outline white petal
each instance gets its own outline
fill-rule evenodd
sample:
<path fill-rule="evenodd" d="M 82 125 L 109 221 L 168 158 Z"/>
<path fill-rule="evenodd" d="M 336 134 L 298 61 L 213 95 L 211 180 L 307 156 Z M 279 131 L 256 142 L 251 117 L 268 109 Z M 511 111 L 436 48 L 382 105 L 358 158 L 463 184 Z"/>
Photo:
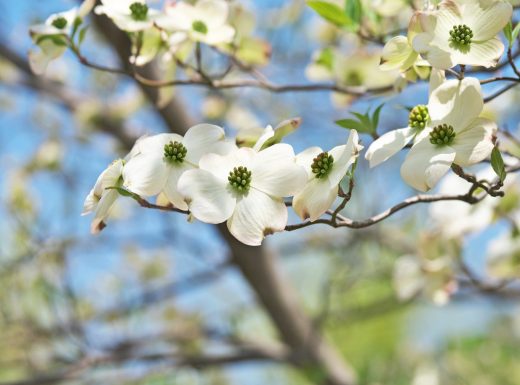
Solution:
<path fill-rule="evenodd" d="M 470 48 L 468 52 L 462 52 L 458 50 L 454 50 L 452 55 L 453 61 L 457 64 L 461 64 L 486 67 L 488 68 L 496 66 L 504 51 L 504 46 L 500 39 L 495 38 L 481 42 L 474 42 L 470 44 Z"/>
<path fill-rule="evenodd" d="M 449 69 L 455 65 L 453 61 L 450 52 L 446 49 L 433 44 L 434 36 L 430 33 L 425 32 L 419 34 L 414 38 L 413 43 L 413 48 L 423 56 L 434 68 L 441 69 Z"/>
<path fill-rule="evenodd" d="M 428 106 L 429 113 L 432 121 L 432 127 L 439 123 L 445 123 L 453 126 L 455 132 L 459 132 L 469 125 L 481 112 L 483 108 L 483 101 L 481 87 L 477 78 L 466 77 L 462 81 L 456 80 L 448 80 L 432 92 Z"/>
<path fill-rule="evenodd" d="M 184 2 L 175 2 L 166 7 L 166 13 L 156 18 L 155 23 L 162 29 L 170 31 L 186 31 L 191 30 L 193 22 L 196 20 L 196 12 L 194 8 L 191 4 Z"/>
<path fill-rule="evenodd" d="M 207 171 L 199 169 L 193 169 L 183 173 L 179 179 L 177 187 L 179 192 L 185 199 L 194 217 L 204 222 L 215 224 L 224 222 L 232 215 L 236 205 L 236 199 L 234 195 L 228 187 L 227 182 L 220 179 L 211 173 Z"/>
<path fill-rule="evenodd" d="M 200 169 L 208 171 L 223 181 L 227 183 L 229 173 L 236 167 L 242 166 L 251 170 L 251 164 L 256 152 L 250 148 L 243 147 L 239 149 L 232 151 L 225 155 L 211 154 L 207 154 L 201 157 L 199 164 Z"/>
<path fill-rule="evenodd" d="M 78 16 L 82 18 L 84 17 L 91 12 L 95 4 L 96 0 L 84 0 L 80 7 L 79 8 L 78 12 Z"/>
<path fill-rule="evenodd" d="M 160 156 L 164 155 L 164 146 L 171 142 L 183 142 L 183 137 L 179 135 L 175 134 L 170 134 L 165 133 L 157 135 L 147 136 L 140 137 L 135 144 L 136 148 L 134 155 L 138 153 L 149 155 L 153 155 Z"/>
<path fill-rule="evenodd" d="M 309 178 L 314 175 L 311 168 L 313 161 L 319 154 L 324 151 L 319 147 L 311 147 L 299 153 L 296 157 L 296 163 L 300 165 L 305 169 L 307 173 Z"/>
<path fill-rule="evenodd" d="M 431 97 L 431 93 L 435 90 L 446 81 L 445 71 L 433 68 L 432 68 L 430 76 L 429 87 L 429 94 Z"/>
<path fill-rule="evenodd" d="M 407 37 L 403 36 L 396 36 L 386 43 L 383 49 L 380 67 L 383 70 L 391 70 L 400 69 L 405 70 L 411 67 L 414 63 L 418 56 L 418 54 L 414 51 L 409 42 Z"/>
<path fill-rule="evenodd" d="M 104 193 L 97 206 L 95 213 L 95 219 L 100 219 L 104 221 L 108 216 L 112 206 L 119 196 L 119 193 L 115 190 L 108 190 L 108 192 Z"/>
<path fill-rule="evenodd" d="M 364 157 L 369 161 L 370 167 L 374 167 L 385 161 L 397 153 L 411 141 L 415 135 L 415 132 L 412 128 L 409 127 L 391 131 L 386 133 L 373 142 L 368 149 Z"/>
<path fill-rule="evenodd" d="M 295 194 L 303 188 L 308 178 L 307 173 L 303 167 L 297 164 L 293 148 L 287 144 L 276 144 L 257 153 L 251 165 L 252 179 L 252 186 L 270 195 L 278 197 L 290 196 Z"/>
<path fill-rule="evenodd" d="M 220 0 L 199 0 L 195 6 L 195 9 L 197 17 L 208 26 L 209 29 L 216 27 L 222 26 L 226 22 L 228 15 L 229 9 L 227 2 Z"/>
<path fill-rule="evenodd" d="M 170 166 L 168 175 L 164 187 L 163 192 L 166 197 L 171 204 L 175 207 L 183 210 L 187 210 L 188 206 L 185 201 L 185 197 L 177 190 L 178 182 L 180 178 L 183 173 L 194 168 L 193 166 L 185 162 L 184 162 L 179 165 L 174 165 Z"/>
<path fill-rule="evenodd" d="M 332 187 L 339 184 L 347 172 L 349 167 L 353 164 L 363 147 L 359 143 L 359 137 L 356 130 L 351 130 L 346 145 L 336 147 L 329 151 L 330 155 L 332 155 L 334 159 L 333 167 L 327 178 Z"/>
<path fill-rule="evenodd" d="M 196 166 L 199 162 L 200 158 L 205 154 L 210 153 L 214 153 L 224 155 L 237 147 L 231 142 L 225 140 L 225 132 L 221 127 L 210 124 L 198 124 L 189 129 L 184 136 L 182 142 L 188 151 L 187 154 L 186 159 Z"/>
<path fill-rule="evenodd" d="M 252 188 L 247 195 L 237 201 L 236 208 L 233 214 L 227 223 L 228 229 L 238 240 L 247 245 L 254 246 L 260 245 L 265 236 L 277 232 L 283 231 L 287 223 L 288 215 L 286 206 L 281 199 L 275 199 L 262 192 Z"/>
<path fill-rule="evenodd" d="M 81 215 L 86 215 L 93 211 L 96 207 L 99 201 L 99 197 L 96 196 L 94 188 L 93 187 L 85 199 L 82 212 Z"/>
<path fill-rule="evenodd" d="M 449 146 L 439 147 L 432 145 L 427 138 L 414 145 L 408 154 L 401 168 L 401 175 L 405 182 L 416 189 L 424 192 L 434 187 L 439 180 L 450 168 L 455 158 L 455 150 Z"/>
<path fill-rule="evenodd" d="M 474 34 L 473 40 L 478 41 L 484 41 L 496 37 L 511 19 L 512 13 L 512 5 L 504 1 L 474 0 L 476 1 L 466 1 L 464 5 L 463 14 L 463 20 L 472 30 Z"/>
<path fill-rule="evenodd" d="M 453 147 L 456 151 L 455 163 L 461 166 L 469 166 L 481 161 L 489 156 L 494 146 L 493 141 L 493 137 L 496 133 L 497 127 L 495 122 L 482 118 L 477 118 L 462 132 L 457 135 L 451 147 Z"/>
<path fill-rule="evenodd" d="M 207 34 L 199 34 L 199 40 L 209 45 L 217 45 L 232 42 L 235 34 L 235 29 L 229 25 L 222 25 L 222 26 L 210 29 Z"/>
<path fill-rule="evenodd" d="M 315 221 L 329 209 L 338 195 L 338 184 L 331 188 L 327 178 L 312 178 L 307 184 L 301 192 L 294 196 L 292 206 L 295 211 L 303 221 L 310 218 L 311 221 Z"/>
<path fill-rule="evenodd" d="M 150 154 L 140 154 L 129 160 L 123 170 L 123 184 L 125 188 L 139 195 L 146 196 L 150 196 L 155 195 L 162 191 L 167 179 L 170 166 L 164 161 L 162 155 Z"/>

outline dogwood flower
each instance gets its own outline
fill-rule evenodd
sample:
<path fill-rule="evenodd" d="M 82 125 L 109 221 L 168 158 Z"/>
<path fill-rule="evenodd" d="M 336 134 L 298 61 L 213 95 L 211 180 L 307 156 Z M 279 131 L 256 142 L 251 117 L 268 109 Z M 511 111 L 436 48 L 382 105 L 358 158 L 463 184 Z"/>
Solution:
<path fill-rule="evenodd" d="M 81 5 L 64 12 L 54 14 L 48 17 L 44 23 L 34 25 L 30 27 L 30 34 L 34 42 L 39 48 L 39 50 L 29 50 L 29 63 L 33 72 L 39 75 L 43 74 L 51 61 L 62 56 L 67 48 L 67 43 L 61 36 L 70 36 L 77 20 L 82 20 L 92 9 L 96 0 L 85 0 Z"/>
<path fill-rule="evenodd" d="M 224 130 L 220 127 L 208 124 L 199 124 L 190 128 L 183 137 L 176 134 L 162 134 L 146 137 L 138 141 L 133 156 L 127 163 L 123 171 L 124 187 L 140 196 L 152 196 L 163 192 L 170 202 L 176 207 L 184 210 L 188 208 L 183 196 L 177 191 L 177 183 L 180 177 L 185 171 L 197 168 L 201 156 L 207 153 L 225 154 L 237 147 L 231 142 L 226 140 Z"/>
<path fill-rule="evenodd" d="M 370 167 L 375 167 L 388 159 L 400 151 L 409 143 L 417 138 L 427 125 L 429 121 L 429 109 L 427 105 L 417 105 L 411 110 L 409 114 L 407 127 L 387 132 L 374 141 L 367 150 L 365 157 L 369 162 Z M 431 74 L 430 79 L 430 93 L 438 87 L 445 79 L 444 71 L 434 69 Z"/>
<path fill-rule="evenodd" d="M 419 139 L 413 146 L 407 156 L 401 168 L 401 175 L 408 184 L 420 191 L 426 191 L 435 186 L 438 181 L 450 168 L 453 163 L 463 167 L 469 166 L 477 163 L 489 156 L 493 148 L 493 137 L 497 129 L 495 122 L 479 117 L 483 108 L 483 101 L 481 89 L 478 79 L 468 77 L 461 80 L 450 80 L 441 85 L 431 94 L 428 106 L 430 121 L 426 126 Z"/>
<path fill-rule="evenodd" d="M 423 32 L 418 34 L 413 41 L 413 48 L 422 55 L 434 68 L 447 69 L 457 65 L 469 65 L 491 67 L 496 65 L 504 50 L 504 46 L 497 35 L 511 19 L 512 13 L 512 6 L 508 2 L 500 0 L 444 0 L 439 5 L 438 10 L 419 13 L 419 18 Z"/>
<path fill-rule="evenodd" d="M 295 156 L 292 147 L 286 144 L 276 144 L 258 152 L 251 148 L 243 147 L 226 155 L 208 154 L 200 158 L 199 169 L 186 171 L 180 178 L 178 184 L 179 192 L 185 197 L 192 215 L 203 222 L 215 224 L 226 221 L 230 233 L 243 243 L 252 246 L 260 245 L 266 235 L 284 230 L 288 217 L 287 209 L 282 198 L 297 194 L 305 184 L 307 177 L 306 170 L 295 162 Z"/>
<path fill-rule="evenodd" d="M 347 143 L 343 145 L 335 147 L 328 152 L 324 152 L 320 147 L 311 147 L 298 154 L 295 161 L 302 166 L 307 172 L 307 183 L 303 190 L 294 196 L 292 205 L 295 211 L 303 220 L 310 219 L 310 221 L 314 221 L 327 211 L 338 196 L 339 184 L 347 172 L 349 167 L 354 163 L 359 153 L 363 148 L 359 143 L 359 138 L 356 130 L 351 130 Z"/>
<path fill-rule="evenodd" d="M 413 15 L 409 24 L 407 36 L 396 36 L 389 40 L 384 46 L 381 58 L 380 68 L 385 71 L 398 69 L 403 73 L 407 71 L 419 62 L 420 62 L 420 55 L 414 50 L 412 45 L 414 37 L 419 33 L 422 32 L 417 14 Z"/>
<path fill-rule="evenodd" d="M 97 6 L 94 11 L 99 15 L 103 14 L 110 18 L 116 25 L 121 30 L 129 32 L 137 32 L 146 30 L 152 27 L 155 19 L 160 13 L 156 10 L 148 7 L 146 0 L 101 0 L 102 4 Z"/>
<path fill-rule="evenodd" d="M 165 14 L 157 18 L 156 25 L 161 29 L 178 34 L 186 39 L 211 45 L 230 43 L 235 35 L 235 30 L 227 21 L 229 10 L 228 3 L 222 0 L 200 0 L 194 5 L 184 2 L 175 2 L 165 7 Z M 174 39 L 178 41 L 182 39 Z"/>
<path fill-rule="evenodd" d="M 122 184 L 122 177 L 124 162 L 122 159 L 118 159 L 110 165 L 101 173 L 93 187 L 85 199 L 82 215 L 86 215 L 94 211 L 94 218 L 91 224 L 91 234 L 98 234 L 105 226 L 105 222 L 110 213 L 111 208 L 119 196 L 119 193 L 114 189 L 110 189 L 110 187 L 120 187 Z"/>

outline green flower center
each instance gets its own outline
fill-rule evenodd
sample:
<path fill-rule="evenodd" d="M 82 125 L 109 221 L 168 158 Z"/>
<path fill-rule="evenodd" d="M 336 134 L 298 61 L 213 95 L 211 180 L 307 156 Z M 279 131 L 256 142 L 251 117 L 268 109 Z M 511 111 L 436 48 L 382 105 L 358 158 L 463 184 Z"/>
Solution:
<path fill-rule="evenodd" d="M 202 34 L 207 34 L 208 30 L 208 28 L 206 24 L 204 22 L 197 20 L 192 23 L 192 26 L 193 30 Z"/>
<path fill-rule="evenodd" d="M 246 167 L 240 166 L 234 168 L 229 174 L 228 179 L 230 186 L 237 192 L 243 194 L 247 193 L 249 191 L 252 178 L 251 172 Z"/>
<path fill-rule="evenodd" d="M 450 41 L 457 45 L 462 46 L 468 46 L 471 42 L 472 37 L 473 39 L 473 32 L 467 25 L 463 24 L 454 26 L 450 32 Z"/>
<path fill-rule="evenodd" d="M 332 168 L 334 162 L 334 158 L 326 152 L 321 152 L 318 156 L 314 158 L 311 167 L 312 171 L 316 176 L 316 178 L 322 178 L 328 175 Z"/>
<path fill-rule="evenodd" d="M 361 86 L 363 83 L 363 79 L 360 73 L 358 72 L 353 71 L 348 73 L 345 76 L 345 82 L 347 85 L 354 86 Z"/>
<path fill-rule="evenodd" d="M 181 143 L 176 141 L 174 142 L 170 141 L 169 143 L 164 146 L 164 157 L 167 162 L 174 163 L 182 163 L 186 157 L 187 151 L 186 147 Z"/>
<path fill-rule="evenodd" d="M 409 127 L 415 128 L 419 130 L 424 129 L 429 119 L 429 113 L 428 109 L 426 105 L 416 105 L 411 111 L 409 115 Z"/>
<path fill-rule="evenodd" d="M 134 20 L 139 21 L 143 21 L 147 19 L 148 11 L 149 10 L 148 6 L 144 3 L 138 2 L 136 2 L 130 5 L 130 7 L 131 15 Z"/>
<path fill-rule="evenodd" d="M 68 24 L 67 20 L 63 17 L 56 17 L 52 22 L 52 26 L 53 26 L 58 29 L 64 29 L 67 25 Z"/>
<path fill-rule="evenodd" d="M 436 126 L 430 134 L 430 143 L 439 146 L 443 146 L 451 144 L 456 136 L 456 134 L 452 126 L 445 124 L 441 124 L 443 125 Z"/>

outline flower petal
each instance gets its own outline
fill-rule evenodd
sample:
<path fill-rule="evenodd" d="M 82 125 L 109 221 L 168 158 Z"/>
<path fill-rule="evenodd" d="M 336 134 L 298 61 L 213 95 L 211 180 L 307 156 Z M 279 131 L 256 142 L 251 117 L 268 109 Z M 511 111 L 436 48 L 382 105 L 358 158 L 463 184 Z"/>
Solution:
<path fill-rule="evenodd" d="M 451 80 L 447 81 L 433 91 L 430 97 L 428 108 L 433 127 L 440 123 L 445 123 L 453 126 L 455 132 L 459 132 L 468 126 L 481 112 L 483 108 L 483 101 L 481 87 L 479 81 L 475 78 L 467 77 L 462 80 Z"/>
<path fill-rule="evenodd" d="M 473 40 L 480 41 L 488 40 L 496 37 L 511 19 L 512 13 L 512 8 L 511 4 L 504 1 L 474 0 L 470 1 L 464 1 L 464 5 L 462 10 L 464 23 L 470 27 L 474 34 Z"/>
<path fill-rule="evenodd" d="M 233 214 L 227 223 L 227 227 L 233 236 L 246 245 L 257 246 L 261 244 L 265 236 L 277 232 L 283 231 L 287 223 L 288 215 L 287 208 L 281 199 L 274 198 L 262 192 L 252 188 L 247 195 L 237 201 L 236 208 Z"/>
<path fill-rule="evenodd" d="M 229 25 L 221 25 L 223 26 L 213 28 L 209 30 L 207 34 L 198 34 L 200 38 L 197 39 L 209 45 L 215 45 L 232 42 L 233 38 L 235 34 L 235 29 Z"/>
<path fill-rule="evenodd" d="M 407 37 L 403 36 L 396 36 L 386 43 L 383 49 L 380 66 L 381 70 L 391 70 L 400 69 L 405 70 L 411 67 L 414 63 L 418 56 L 418 54 L 414 51 L 409 42 Z"/>
<path fill-rule="evenodd" d="M 155 195 L 162 191 L 167 179 L 170 166 L 163 160 L 163 157 L 155 154 L 141 154 L 130 159 L 123 169 L 123 186 L 129 190 L 139 195 L 146 196 L 150 196 Z"/>
<path fill-rule="evenodd" d="M 277 197 L 292 196 L 303 188 L 308 178 L 307 173 L 303 167 L 297 164 L 293 148 L 287 144 L 276 144 L 257 153 L 251 165 L 252 179 L 251 185 L 255 188 L 273 196 Z"/>
<path fill-rule="evenodd" d="M 184 136 L 182 142 L 188 151 L 186 157 L 186 159 L 195 165 L 198 165 L 200 159 L 204 154 L 213 153 L 224 155 L 232 150 L 236 148 L 235 144 L 229 141 L 225 141 L 225 132 L 221 127 L 210 124 L 198 124 L 189 129 Z"/>
<path fill-rule="evenodd" d="M 204 222 L 215 224 L 224 222 L 232 215 L 236 205 L 236 199 L 230 190 L 227 185 L 227 181 L 223 181 L 211 173 L 207 171 L 199 169 L 193 169 L 183 173 L 179 179 L 177 187 L 180 194 L 185 197 L 185 200 L 188 205 L 190 210 L 194 217 Z"/>
<path fill-rule="evenodd" d="M 462 132 L 457 135 L 451 147 L 453 147 L 456 151 L 455 163 L 463 167 L 472 165 L 481 161 L 489 156 L 494 146 L 493 141 L 493 137 L 496 133 L 497 129 L 496 123 L 487 119 L 481 118 L 477 118 Z"/>
<path fill-rule="evenodd" d="M 450 168 L 455 158 L 455 150 L 449 146 L 441 147 L 437 147 L 431 144 L 428 139 L 424 139 L 412 147 L 405 160 L 401 168 L 401 175 L 405 182 L 416 189 L 424 192 L 434 187 L 439 180 Z"/>
<path fill-rule="evenodd" d="M 140 137 L 137 141 L 135 145 L 136 149 L 132 149 L 133 156 L 139 153 L 149 155 L 164 156 L 164 146 L 170 142 L 183 142 L 183 137 L 177 134 L 172 134 L 164 133 L 159 135 L 146 136 Z"/>
<path fill-rule="evenodd" d="M 453 61 L 457 64 L 461 64 L 477 66 L 483 66 L 488 68 L 496 66 L 504 51 L 504 45 L 498 37 L 481 42 L 471 42 L 469 51 L 465 52 L 454 50 L 452 55 Z"/>
<path fill-rule="evenodd" d="M 314 158 L 324 151 L 319 147 L 314 146 L 307 149 L 299 153 L 296 157 L 296 163 L 300 165 L 304 168 L 307 173 L 309 178 L 314 175 L 311 168 Z"/>
<path fill-rule="evenodd" d="M 346 145 L 335 147 L 328 153 L 333 156 L 334 160 L 333 166 L 331 171 L 327 178 L 331 186 L 338 185 L 341 181 L 350 167 L 355 161 L 360 151 L 364 148 L 359 143 L 359 137 L 356 130 L 351 130 Z"/>
<path fill-rule="evenodd" d="M 195 6 L 195 9 L 197 17 L 208 26 L 209 29 L 212 29 L 216 27 L 219 27 L 225 24 L 228 17 L 229 7 L 226 1 L 218 0 L 199 0 Z"/>
<path fill-rule="evenodd" d="M 294 196 L 292 206 L 294 210 L 302 220 L 310 219 L 310 221 L 315 221 L 329 209 L 337 197 L 339 186 L 337 185 L 331 187 L 327 179 L 323 178 L 322 179 L 312 178 L 307 184 L 301 192 Z"/>
<path fill-rule="evenodd" d="M 226 183 L 230 172 L 235 167 L 243 166 L 251 170 L 251 164 L 256 152 L 250 148 L 243 147 L 225 155 L 213 154 L 207 154 L 201 157 L 199 164 L 199 168 L 208 171 Z"/>
<path fill-rule="evenodd" d="M 183 210 L 187 210 L 188 206 L 185 201 L 185 197 L 177 190 L 178 182 L 183 173 L 194 168 L 195 167 L 186 162 L 184 162 L 178 165 L 174 165 L 170 166 L 168 175 L 164 187 L 163 192 L 166 197 L 171 204 L 175 207 Z"/>
<path fill-rule="evenodd" d="M 373 142 L 368 149 L 365 155 L 365 159 L 369 160 L 370 167 L 374 167 L 385 161 L 397 153 L 409 143 L 413 138 L 415 134 L 414 130 L 409 127 L 395 130 L 386 133 Z"/>
<path fill-rule="evenodd" d="M 449 69 L 455 65 L 453 61 L 449 51 L 446 49 L 433 44 L 433 34 L 424 32 L 417 35 L 413 40 L 413 48 L 423 56 L 434 68 L 441 69 Z"/>

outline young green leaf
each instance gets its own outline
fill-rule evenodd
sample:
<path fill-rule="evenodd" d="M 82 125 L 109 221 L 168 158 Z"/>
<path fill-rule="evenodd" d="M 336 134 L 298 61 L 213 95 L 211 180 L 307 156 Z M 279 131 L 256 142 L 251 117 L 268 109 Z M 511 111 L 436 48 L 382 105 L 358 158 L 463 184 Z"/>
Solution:
<path fill-rule="evenodd" d="M 509 47 L 511 48 L 513 44 L 512 29 L 512 24 L 510 20 L 509 23 L 504 27 L 503 31 L 505 36 L 509 43 Z"/>
<path fill-rule="evenodd" d="M 492 151 L 491 156 L 491 164 L 493 169 L 499 178 L 502 183 L 505 179 L 507 174 L 506 174 L 504 162 L 501 154 L 498 148 L 498 147 L 495 146 Z"/>
<path fill-rule="evenodd" d="M 342 8 L 335 4 L 329 2 L 327 1 L 313 0 L 311 1 L 307 1 L 307 5 L 320 15 L 324 19 L 340 27 L 347 27 L 353 25 L 352 21 Z"/>

